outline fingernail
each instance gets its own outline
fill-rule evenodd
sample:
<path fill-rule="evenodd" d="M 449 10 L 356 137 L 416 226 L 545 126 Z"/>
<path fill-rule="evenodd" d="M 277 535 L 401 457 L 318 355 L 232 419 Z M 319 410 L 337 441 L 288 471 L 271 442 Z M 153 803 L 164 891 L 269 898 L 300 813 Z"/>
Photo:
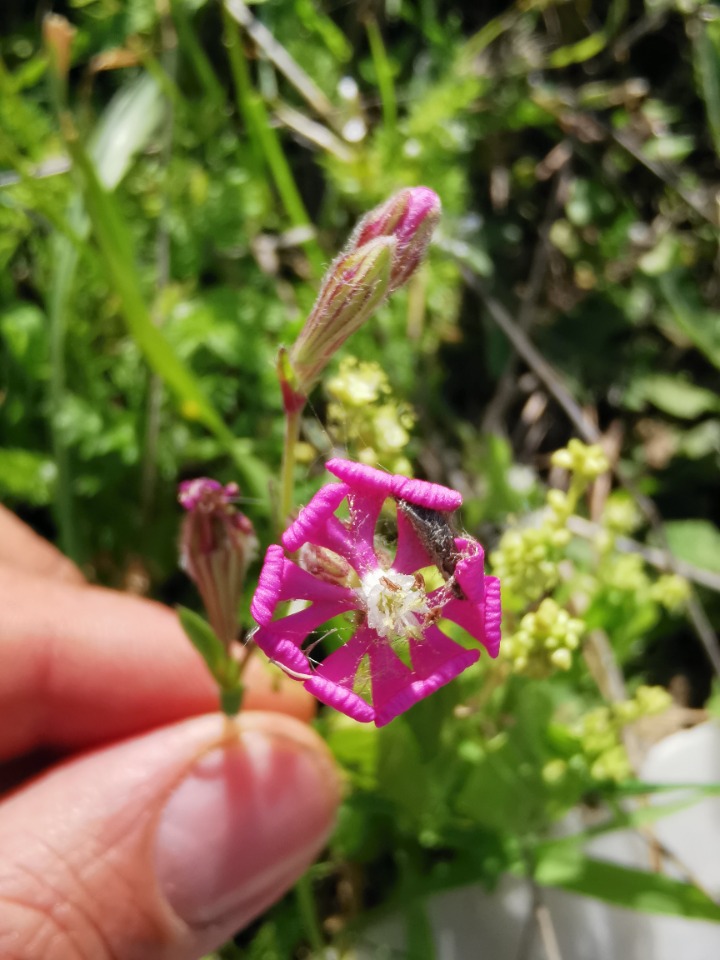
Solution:
<path fill-rule="evenodd" d="M 332 828 L 338 795 L 338 781 L 330 759 L 312 733 L 286 717 L 280 726 L 302 729 L 299 736 L 253 729 L 245 730 L 237 743 L 214 750 L 198 760 L 170 798 L 162 814 L 156 837 L 156 870 L 162 892 L 177 915 L 190 925 L 217 923 L 237 917 L 239 925 L 247 921 L 246 908 L 266 896 L 269 901 L 280 896 L 298 878 L 319 852 Z"/>

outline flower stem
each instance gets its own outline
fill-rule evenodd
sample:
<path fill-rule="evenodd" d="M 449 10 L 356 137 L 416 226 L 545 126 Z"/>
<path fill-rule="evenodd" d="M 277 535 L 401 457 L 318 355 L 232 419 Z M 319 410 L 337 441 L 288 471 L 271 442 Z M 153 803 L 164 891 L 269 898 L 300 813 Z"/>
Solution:
<path fill-rule="evenodd" d="M 286 411 L 285 431 L 281 477 L 281 486 L 277 517 L 277 523 L 278 531 L 282 530 L 291 513 L 293 505 L 295 457 L 297 443 L 299 439 L 302 409 Z"/>

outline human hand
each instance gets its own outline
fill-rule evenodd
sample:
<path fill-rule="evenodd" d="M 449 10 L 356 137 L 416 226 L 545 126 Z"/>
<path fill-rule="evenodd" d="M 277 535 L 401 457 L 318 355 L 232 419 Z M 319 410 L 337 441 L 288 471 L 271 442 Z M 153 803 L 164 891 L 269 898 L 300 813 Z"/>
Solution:
<path fill-rule="evenodd" d="M 201 661 L 184 636 L 173 613 L 159 604 L 88 585 L 66 559 L 0 507 L 0 793 L 0 956 L 25 960 L 159 960 L 194 960 L 220 945 L 282 895 L 313 861 L 331 830 L 338 799 L 338 781 L 324 743 L 303 723 L 313 714 L 306 692 L 290 682 L 274 688 L 260 661 L 248 667 L 245 709 L 236 723 L 216 714 L 217 693 Z"/>

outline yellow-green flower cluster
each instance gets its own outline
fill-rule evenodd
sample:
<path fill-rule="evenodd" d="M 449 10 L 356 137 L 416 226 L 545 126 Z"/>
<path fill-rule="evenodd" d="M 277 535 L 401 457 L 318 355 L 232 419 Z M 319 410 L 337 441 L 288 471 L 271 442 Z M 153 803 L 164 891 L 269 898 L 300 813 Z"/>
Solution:
<path fill-rule="evenodd" d="M 492 552 L 489 559 L 493 574 L 501 579 L 503 586 L 505 608 L 520 608 L 532 603 L 556 587 L 559 577 L 557 561 L 544 524 L 538 527 L 511 529 L 503 534 L 496 550 Z"/>
<path fill-rule="evenodd" d="M 635 531 L 641 525 L 642 517 L 638 508 L 632 498 L 626 491 L 619 490 L 611 493 L 606 502 L 602 516 L 602 526 L 613 534 L 626 535 Z"/>
<path fill-rule="evenodd" d="M 557 489 L 548 490 L 545 510 L 538 525 L 531 527 L 509 529 L 502 537 L 497 548 L 489 557 L 493 573 L 502 580 L 506 607 L 519 609 L 538 600 L 556 587 L 559 581 L 558 564 L 562 555 L 562 550 L 570 541 L 571 535 L 567 527 L 567 521 L 577 508 L 579 498 L 589 483 L 607 470 L 609 465 L 604 453 L 599 446 L 589 446 L 573 438 L 566 448 L 556 451 L 551 458 L 553 465 L 571 471 L 570 485 L 567 493 Z"/>
<path fill-rule="evenodd" d="M 643 557 L 638 554 L 620 554 L 614 553 L 606 558 L 598 572 L 599 579 L 604 587 L 619 594 L 634 594 L 640 599 L 648 598 L 651 588 L 651 583 L 648 575 Z"/>
<path fill-rule="evenodd" d="M 349 449 L 355 458 L 370 465 L 380 464 L 390 472 L 412 475 L 411 463 L 403 453 L 409 440 L 409 433 L 415 422 L 414 414 L 408 406 L 393 399 L 387 376 L 376 362 L 361 362 L 351 355 L 342 360 L 337 374 L 327 381 L 326 388 L 329 399 L 327 418 L 328 429 L 334 441 Z"/>
<path fill-rule="evenodd" d="M 675 614 L 682 612 L 690 597 L 690 586 L 687 580 L 681 576 L 674 574 L 666 574 L 659 577 L 657 581 L 651 586 L 649 591 L 651 599 L 660 604 L 669 612 Z"/>
<path fill-rule="evenodd" d="M 612 780 L 619 782 L 629 777 L 633 772 L 622 738 L 623 728 L 645 717 L 664 712 L 673 703 L 670 694 L 660 686 L 640 686 L 632 699 L 600 707 L 585 714 L 578 723 L 574 731 L 580 742 L 592 777 L 599 781 Z"/>
<path fill-rule="evenodd" d="M 558 563 L 561 550 L 568 544 L 571 536 L 566 524 L 571 511 L 565 494 L 558 490 L 550 490 L 547 497 L 547 507 L 538 526 L 507 529 L 501 538 L 497 548 L 489 557 L 493 573 L 502 580 L 506 607 L 520 608 L 536 601 L 555 588 L 559 579 Z"/>
<path fill-rule="evenodd" d="M 609 463 L 603 449 L 598 445 L 588 445 L 576 438 L 572 438 L 566 448 L 561 449 L 552 454 L 551 461 L 553 466 L 567 470 L 577 477 L 587 481 L 593 480 L 609 470 Z"/>
<path fill-rule="evenodd" d="M 527 614 L 521 620 L 517 631 L 504 639 L 501 648 L 502 655 L 510 661 L 513 672 L 536 678 L 546 677 L 558 670 L 567 671 L 572 665 L 574 652 L 578 649 L 585 626 L 583 621 L 573 617 L 550 598 L 545 598 L 536 610 Z"/>

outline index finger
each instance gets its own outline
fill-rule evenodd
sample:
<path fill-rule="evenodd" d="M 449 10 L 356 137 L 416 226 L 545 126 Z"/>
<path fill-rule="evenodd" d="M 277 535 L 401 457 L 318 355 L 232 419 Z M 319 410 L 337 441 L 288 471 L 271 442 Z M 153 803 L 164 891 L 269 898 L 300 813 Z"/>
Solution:
<path fill-rule="evenodd" d="M 84 578 L 78 567 L 55 547 L 36 533 L 9 510 L 0 504 L 0 563 L 41 576 L 79 584 L 84 582 Z"/>
<path fill-rule="evenodd" d="M 217 690 L 204 664 L 184 634 L 173 611 L 158 603 L 102 588 L 36 577 L 0 566 L 0 718 L 0 760 L 14 757 L 42 745 L 70 749 L 84 747 L 137 733 L 190 716 L 218 710 Z M 308 720 L 313 713 L 313 702 L 301 687 L 275 673 L 268 673 L 259 658 L 249 671 L 245 708 L 277 710 Z"/>

